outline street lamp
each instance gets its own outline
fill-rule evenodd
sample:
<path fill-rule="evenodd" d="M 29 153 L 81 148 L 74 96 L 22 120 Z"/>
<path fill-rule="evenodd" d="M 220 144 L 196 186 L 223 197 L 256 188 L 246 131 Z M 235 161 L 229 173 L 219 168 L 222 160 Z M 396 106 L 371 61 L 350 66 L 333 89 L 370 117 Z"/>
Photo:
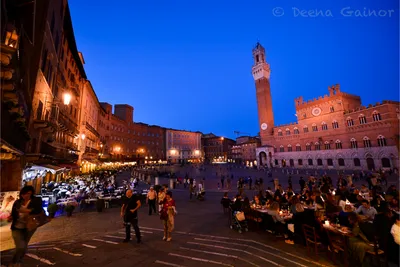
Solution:
<path fill-rule="evenodd" d="M 6 35 L 5 37 L 4 44 L 12 48 L 13 48 L 17 49 L 18 45 L 18 41 L 19 37 L 17 33 L 16 32 L 15 28 L 13 25 L 9 24 L 10 25 L 7 25 Z"/>
<path fill-rule="evenodd" d="M 69 105 L 70 102 L 72 97 L 70 93 L 64 93 L 63 98 L 64 105 Z"/>
<path fill-rule="evenodd" d="M 82 140 L 85 140 L 86 136 L 87 135 L 83 134 L 81 136 Z"/>

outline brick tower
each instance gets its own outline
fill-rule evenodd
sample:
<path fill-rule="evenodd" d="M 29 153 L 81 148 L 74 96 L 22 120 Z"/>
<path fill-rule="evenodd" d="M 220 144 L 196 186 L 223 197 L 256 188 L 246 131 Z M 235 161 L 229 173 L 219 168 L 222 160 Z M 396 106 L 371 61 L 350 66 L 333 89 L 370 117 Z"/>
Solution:
<path fill-rule="evenodd" d="M 273 117 L 272 102 L 270 87 L 270 67 L 265 58 L 265 50 L 263 46 L 258 42 L 255 47 L 252 51 L 254 60 L 254 64 L 252 68 L 252 74 L 255 81 L 259 123 L 261 140 L 264 146 L 269 138 L 273 137 L 274 119 Z"/>

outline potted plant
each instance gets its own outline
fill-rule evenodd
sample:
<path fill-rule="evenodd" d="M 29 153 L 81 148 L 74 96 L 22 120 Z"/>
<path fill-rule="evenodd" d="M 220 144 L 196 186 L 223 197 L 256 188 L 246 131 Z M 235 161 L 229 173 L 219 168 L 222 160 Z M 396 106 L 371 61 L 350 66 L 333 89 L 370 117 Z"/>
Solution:
<path fill-rule="evenodd" d="M 75 208 L 75 206 L 73 205 L 67 205 L 65 208 L 66 213 L 67 211 L 67 216 L 70 217 L 71 217 L 73 212 Z"/>
<path fill-rule="evenodd" d="M 50 218 L 54 218 L 56 213 L 57 212 L 59 207 L 58 206 L 56 203 L 52 203 L 54 204 L 50 204 L 47 209 Z"/>

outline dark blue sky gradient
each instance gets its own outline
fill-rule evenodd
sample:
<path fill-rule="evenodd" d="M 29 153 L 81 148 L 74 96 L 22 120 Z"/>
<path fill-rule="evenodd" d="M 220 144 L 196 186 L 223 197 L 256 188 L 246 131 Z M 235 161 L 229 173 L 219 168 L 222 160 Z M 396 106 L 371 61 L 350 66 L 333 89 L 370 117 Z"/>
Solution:
<path fill-rule="evenodd" d="M 187 130 L 209 132 L 233 138 L 235 130 L 251 134 L 258 134 L 258 124 L 255 88 L 251 72 L 253 62 L 251 50 L 258 39 L 267 50 L 267 60 L 271 66 L 271 84 L 275 125 L 295 121 L 294 98 L 302 95 L 306 100 L 327 94 L 327 86 L 340 83 L 343 91 L 361 96 L 364 106 L 384 100 L 399 100 L 399 2 L 395 0 L 334 0 L 303 0 L 299 1 L 251 0 L 176 0 L 133 0 L 117 1 L 69 0 L 78 49 L 83 53 L 86 62 L 85 69 L 100 100 L 114 104 L 128 103 L 134 107 L 134 121 Z M 343 17 L 340 12 L 345 6 L 354 9 L 394 10 L 391 16 L 379 17 Z M 331 10 L 333 17 L 304 17 L 292 8 L 304 10 Z M 273 16 L 274 7 L 281 7 L 285 14 L 280 17 Z"/>

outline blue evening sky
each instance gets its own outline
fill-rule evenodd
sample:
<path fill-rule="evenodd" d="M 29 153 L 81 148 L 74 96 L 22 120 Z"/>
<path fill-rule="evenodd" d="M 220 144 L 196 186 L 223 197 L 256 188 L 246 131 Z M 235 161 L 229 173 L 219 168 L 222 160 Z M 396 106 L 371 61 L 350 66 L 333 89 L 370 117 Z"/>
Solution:
<path fill-rule="evenodd" d="M 69 0 L 78 49 L 83 53 L 86 62 L 85 69 L 100 100 L 114 104 L 128 103 L 134 107 L 134 121 L 181 129 L 214 133 L 218 135 L 234 138 L 234 130 L 255 135 L 259 132 L 254 82 L 250 71 L 253 63 L 251 50 L 258 39 L 267 51 L 267 60 L 271 66 L 271 85 L 275 125 L 296 121 L 294 98 L 302 95 L 306 100 L 327 94 L 327 86 L 340 83 L 343 91 L 361 96 L 364 106 L 384 100 L 399 100 L 399 1 L 395 0 L 285 0 L 185 0 L 123 0 L 117 1 Z M 357 9 L 367 13 L 369 8 L 377 13 L 358 18 L 351 12 Z"/>

